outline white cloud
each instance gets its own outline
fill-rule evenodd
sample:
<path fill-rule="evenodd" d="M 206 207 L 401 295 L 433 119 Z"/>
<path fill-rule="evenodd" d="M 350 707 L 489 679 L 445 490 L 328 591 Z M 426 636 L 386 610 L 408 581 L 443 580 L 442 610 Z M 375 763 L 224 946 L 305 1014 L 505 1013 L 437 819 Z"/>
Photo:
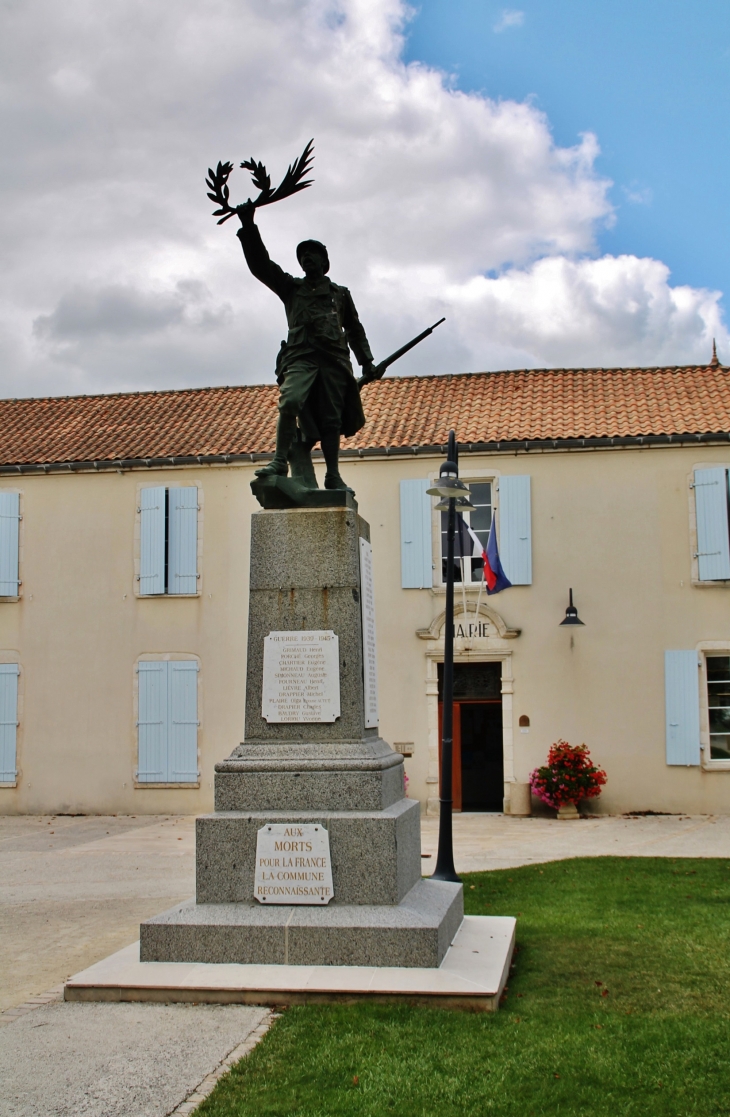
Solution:
<path fill-rule="evenodd" d="M 522 26 L 525 20 L 525 15 L 523 11 L 510 9 L 504 9 L 501 13 L 500 17 L 493 27 L 494 33 L 500 33 L 510 28 Z"/>
<path fill-rule="evenodd" d="M 647 186 L 643 186 L 633 181 L 630 186 L 623 186 L 622 191 L 627 200 L 632 204 L 643 205 L 650 205 L 653 201 L 653 192 L 651 188 Z"/>
<path fill-rule="evenodd" d="M 285 318 L 277 299 L 248 275 L 232 225 L 216 226 L 203 182 L 206 168 L 219 159 L 236 161 L 230 188 L 235 201 L 253 192 L 241 158 L 261 158 L 276 179 L 314 134 L 316 153 L 313 188 L 261 212 L 258 221 L 275 260 L 296 271 L 294 245 L 307 235 L 329 244 L 333 278 L 351 288 L 377 358 L 446 313 L 447 323 L 397 367 L 399 371 L 456 371 L 521 365 L 639 363 L 707 359 L 711 335 L 728 351 L 716 293 L 672 286 L 663 263 L 629 257 L 596 259 L 595 231 L 613 219 L 606 182 L 594 170 L 598 141 L 588 133 L 569 149 L 554 144 L 547 119 L 534 106 L 461 93 L 438 71 L 400 61 L 405 8 L 401 0 L 182 0 L 129 4 L 129 0 L 32 0 L 5 8 L 0 57 L 4 84 L 0 232 L 4 262 L 0 280 L 0 391 L 10 395 L 270 380 Z"/>

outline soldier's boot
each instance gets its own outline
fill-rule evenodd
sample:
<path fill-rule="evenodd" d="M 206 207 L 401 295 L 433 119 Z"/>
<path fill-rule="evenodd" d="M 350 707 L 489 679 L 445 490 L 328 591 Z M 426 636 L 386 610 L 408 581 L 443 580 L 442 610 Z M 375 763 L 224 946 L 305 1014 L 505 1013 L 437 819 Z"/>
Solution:
<path fill-rule="evenodd" d="M 291 480 L 301 485 L 306 489 L 315 490 L 319 488 L 311 456 L 311 451 L 315 442 L 302 439 L 301 430 L 297 430 L 296 436 L 293 440 L 289 452 L 288 459 L 291 471 Z"/>
<path fill-rule="evenodd" d="M 349 487 L 342 478 L 339 472 L 339 460 L 340 437 L 339 433 L 323 435 L 320 441 L 322 451 L 326 465 L 326 472 L 324 482 L 324 488 L 332 490 L 346 490 L 354 495 L 354 490 Z"/>
<path fill-rule="evenodd" d="M 270 476 L 286 476 L 288 472 L 288 456 L 292 442 L 296 436 L 296 416 L 281 412 L 277 424 L 276 445 L 275 456 L 269 464 L 255 471 L 255 475 L 263 477 Z"/>

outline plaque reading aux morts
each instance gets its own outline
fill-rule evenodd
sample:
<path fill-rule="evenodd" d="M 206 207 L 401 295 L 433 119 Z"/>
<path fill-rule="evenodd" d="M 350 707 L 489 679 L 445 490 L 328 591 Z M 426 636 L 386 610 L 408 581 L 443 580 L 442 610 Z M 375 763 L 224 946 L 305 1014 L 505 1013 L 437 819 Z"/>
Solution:
<path fill-rule="evenodd" d="M 261 903 L 276 904 L 327 904 L 333 897 L 333 890 L 328 831 L 318 824 L 283 824 L 266 824 L 258 831 L 254 891 L 255 898 Z"/>
<path fill-rule="evenodd" d="M 340 715 L 340 691 L 338 638 L 333 631 L 286 631 L 270 633 L 264 641 L 262 704 L 262 717 L 270 723 L 334 722 Z"/>

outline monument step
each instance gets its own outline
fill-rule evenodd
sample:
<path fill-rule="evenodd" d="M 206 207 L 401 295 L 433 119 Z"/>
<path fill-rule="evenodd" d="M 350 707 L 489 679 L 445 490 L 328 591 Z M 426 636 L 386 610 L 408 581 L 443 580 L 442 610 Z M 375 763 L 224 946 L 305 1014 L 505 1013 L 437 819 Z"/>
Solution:
<path fill-rule="evenodd" d="M 257 836 L 260 829 L 269 823 L 320 824 L 328 831 L 335 900 L 331 903 L 393 905 L 400 902 L 421 877 L 420 839 L 420 804 L 415 800 L 401 799 L 382 811 L 283 811 L 219 812 L 198 817 L 196 821 L 196 897 L 198 904 L 253 902 Z"/>
<path fill-rule="evenodd" d="M 463 885 L 431 880 L 419 880 L 398 905 L 378 906 L 331 904 L 327 907 L 277 905 L 270 908 L 257 903 L 197 904 L 192 899 L 140 924 L 140 961 L 144 962 L 165 962 L 353 966 L 439 967 L 463 920 Z"/>
<path fill-rule="evenodd" d="M 386 768 L 376 761 L 304 761 L 300 763 L 290 760 L 265 762 L 228 760 L 216 766 L 214 799 L 215 811 L 297 810 L 332 811 L 358 810 L 377 811 L 385 809 L 404 798 L 403 758 L 393 752 L 394 759 Z"/>

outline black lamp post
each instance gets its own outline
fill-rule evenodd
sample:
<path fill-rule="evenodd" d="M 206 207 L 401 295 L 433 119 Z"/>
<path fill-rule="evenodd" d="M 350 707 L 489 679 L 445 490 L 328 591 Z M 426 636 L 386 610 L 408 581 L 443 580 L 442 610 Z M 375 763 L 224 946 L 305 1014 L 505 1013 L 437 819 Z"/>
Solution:
<path fill-rule="evenodd" d="M 440 811 L 437 862 L 432 879 L 461 883 L 454 865 L 452 822 L 453 794 L 452 781 L 453 733 L 453 653 L 454 631 L 454 545 L 456 521 L 456 508 L 471 508 L 468 487 L 458 479 L 458 454 L 455 433 L 452 429 L 448 441 L 448 460 L 441 466 L 438 481 L 427 493 L 442 498 L 437 508 L 448 513 L 447 528 L 446 595 L 443 681 L 443 704 L 440 772 Z"/>

